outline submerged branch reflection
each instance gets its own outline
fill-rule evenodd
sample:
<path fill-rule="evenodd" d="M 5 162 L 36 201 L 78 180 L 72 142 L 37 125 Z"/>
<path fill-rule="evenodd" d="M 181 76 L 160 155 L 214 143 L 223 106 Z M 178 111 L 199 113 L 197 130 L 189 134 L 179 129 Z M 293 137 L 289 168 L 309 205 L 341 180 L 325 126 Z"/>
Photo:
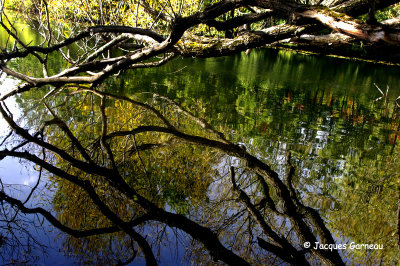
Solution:
<path fill-rule="evenodd" d="M 294 169 L 290 164 L 285 178 L 281 177 L 264 162 L 252 155 L 240 145 L 230 142 L 225 136 L 200 117 L 202 110 L 194 105 L 188 108 L 161 95 L 128 97 L 122 97 L 89 88 L 69 93 L 70 88 L 65 88 L 63 92 L 43 99 L 29 119 L 30 128 L 37 128 L 35 132 L 19 125 L 6 110 L 5 103 L 1 104 L 0 111 L 14 133 L 12 142 L 7 139 L 6 144 L 14 147 L 0 150 L 0 156 L 25 159 L 45 169 L 54 190 L 52 202 L 54 210 L 37 207 L 29 208 L 20 201 L 3 192 L 0 196 L 4 203 L 19 209 L 22 213 L 35 213 L 41 215 L 56 227 L 70 236 L 64 236 L 65 248 L 86 261 L 101 263 L 125 263 L 143 255 L 148 265 L 157 264 L 160 260 L 157 250 L 172 238 L 166 233 L 175 230 L 175 239 L 184 236 L 185 241 L 193 241 L 193 247 L 188 254 L 190 260 L 207 261 L 211 259 L 234 265 L 243 264 L 283 262 L 306 265 L 318 261 L 330 264 L 344 264 L 337 250 L 309 249 L 303 246 L 304 242 L 331 244 L 336 243 L 317 210 L 303 204 L 293 185 Z M 19 143 L 30 144 L 30 148 L 26 149 Z"/>

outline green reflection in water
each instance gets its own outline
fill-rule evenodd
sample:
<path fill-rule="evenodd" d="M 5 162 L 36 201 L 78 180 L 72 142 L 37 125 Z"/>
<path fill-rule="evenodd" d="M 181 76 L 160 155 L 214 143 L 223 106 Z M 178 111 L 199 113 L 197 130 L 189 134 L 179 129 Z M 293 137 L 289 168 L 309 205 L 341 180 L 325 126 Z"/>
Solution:
<path fill-rule="evenodd" d="M 292 150 L 298 171 L 297 187 L 307 203 L 320 209 L 329 220 L 330 227 L 336 230 L 340 239 L 351 239 L 360 243 L 387 243 L 383 252 L 371 253 L 369 257 L 363 251 L 348 252 L 354 261 L 363 263 L 366 258 L 371 264 L 382 258 L 387 262 L 396 262 L 397 251 L 395 247 L 396 203 L 396 191 L 397 179 L 396 170 L 391 174 L 381 170 L 394 166 L 398 156 L 397 152 L 390 154 L 397 139 L 398 112 L 393 100 L 400 95 L 398 68 L 352 62 L 331 58 L 301 55 L 275 50 L 253 51 L 248 57 L 243 54 L 227 57 L 208 59 L 179 59 L 159 68 L 129 71 L 123 74 L 117 79 L 110 79 L 105 82 L 105 87 L 112 92 L 128 95 L 136 95 L 140 92 L 157 92 L 177 100 L 185 106 L 196 106 L 199 115 L 207 119 L 219 130 L 223 131 L 236 141 L 244 143 L 254 154 L 267 160 L 283 173 L 284 153 Z M 185 193 L 171 191 L 162 202 L 168 202 L 180 213 L 188 212 Z M 390 86 L 388 106 L 384 106 L 383 100 L 375 101 L 380 95 L 373 82 L 383 88 Z M 19 98 L 22 107 L 27 107 L 28 97 L 39 97 L 34 92 Z M 34 70 L 29 61 L 15 66 Z M 74 118 L 85 120 L 83 115 Z M 366 225 L 375 230 L 365 230 Z M 28 111 L 26 117 L 33 116 Z M 66 111 L 65 116 L 72 115 Z"/>
<path fill-rule="evenodd" d="M 398 153 L 391 153 L 397 139 L 399 122 L 398 111 L 393 101 L 400 95 L 398 68 L 348 61 L 332 58 L 300 55 L 284 51 L 265 50 L 253 52 L 248 57 L 243 54 L 229 57 L 206 59 L 177 59 L 172 63 L 156 69 L 146 70 L 136 70 L 125 74 L 117 87 L 121 93 L 132 94 L 142 91 L 154 91 L 175 98 L 188 105 L 199 100 L 205 108 L 205 116 L 218 128 L 223 128 L 235 140 L 246 143 L 257 155 L 270 161 L 279 169 L 286 151 L 290 149 L 295 155 L 299 177 L 297 186 L 304 196 L 305 201 L 321 210 L 331 222 L 330 227 L 336 230 L 339 241 L 353 241 L 360 243 L 385 244 L 384 250 L 346 250 L 342 252 L 353 262 L 374 264 L 381 260 L 390 263 L 397 262 L 396 233 L 396 222 L 398 170 L 393 161 L 397 161 Z M 384 99 L 374 101 L 381 96 L 374 83 L 384 90 L 389 86 L 388 106 L 384 107 Z M 394 169 L 389 173 L 381 169 Z"/>
<path fill-rule="evenodd" d="M 248 56 L 243 55 L 210 59 L 177 59 L 172 63 L 156 69 L 131 71 L 125 74 L 111 90 L 118 89 L 120 93 L 131 94 L 144 91 L 154 91 L 177 99 L 188 104 L 199 99 L 205 107 L 206 117 L 216 125 L 222 123 L 234 130 L 240 135 L 274 141 L 285 141 L 292 145 L 290 149 L 300 149 L 313 143 L 320 148 L 333 143 L 335 147 L 331 152 L 338 158 L 348 155 L 351 147 L 373 157 L 378 155 L 370 149 L 375 150 L 386 143 L 393 142 L 393 131 L 396 127 L 394 100 L 400 93 L 398 72 L 397 68 L 347 61 L 331 58 L 300 55 L 283 51 L 265 50 L 252 53 Z M 373 84 L 374 82 L 383 88 L 390 86 L 389 99 L 390 105 L 385 114 L 383 101 L 373 101 L 381 95 Z M 319 149 L 315 150 L 311 153 L 316 155 Z"/>

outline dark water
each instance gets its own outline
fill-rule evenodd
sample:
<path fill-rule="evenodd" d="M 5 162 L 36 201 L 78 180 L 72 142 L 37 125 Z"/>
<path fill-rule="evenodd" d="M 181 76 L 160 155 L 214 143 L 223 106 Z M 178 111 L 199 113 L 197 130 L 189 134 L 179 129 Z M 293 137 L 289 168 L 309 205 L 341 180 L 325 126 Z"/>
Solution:
<path fill-rule="evenodd" d="M 228 57 L 205 59 L 179 58 L 161 67 L 128 71 L 118 77 L 106 80 L 102 88 L 108 92 L 150 100 L 150 91 L 167 96 L 184 106 L 191 107 L 217 129 L 223 132 L 234 142 L 241 143 L 254 155 L 271 165 L 280 173 L 285 173 L 285 156 L 290 150 L 297 172 L 296 187 L 305 203 L 319 210 L 338 243 L 373 244 L 384 244 L 383 250 L 348 249 L 341 252 L 347 262 L 368 264 L 397 262 L 396 223 L 398 172 L 398 147 L 399 111 L 395 101 L 400 94 L 400 68 L 326 57 L 303 55 L 285 51 L 267 49 L 251 51 L 250 55 L 241 54 Z M 186 184 L 175 183 L 159 174 L 164 198 L 159 200 L 170 210 L 192 216 L 199 220 L 209 216 L 209 211 L 201 200 L 215 200 L 224 183 L 216 179 L 202 183 L 203 194 L 198 196 L 199 191 Z M 203 259 L 201 248 L 195 248 L 189 253 L 184 248 L 191 245 L 190 241 L 180 233 L 168 228 L 164 231 L 173 236 L 158 252 L 165 264 L 186 264 Z M 75 242 L 62 237 L 57 242 L 60 247 L 52 250 L 47 257 L 39 255 L 41 263 L 50 264 L 56 257 L 59 262 L 72 263 L 81 259 L 90 263 L 90 259 L 81 255 L 74 256 L 71 252 L 81 247 L 92 250 L 90 254 L 108 254 L 100 247 L 107 241 L 103 239 L 95 244 Z M 196 166 L 200 175 L 204 165 L 209 164 L 214 171 L 225 172 L 221 162 L 207 161 L 195 150 L 179 150 L 176 161 L 166 165 L 148 160 L 148 170 L 157 173 L 156 168 L 165 166 L 166 176 L 178 176 L 181 170 L 177 165 L 188 158 L 193 161 L 192 171 Z M 15 98 L 27 126 L 34 127 L 43 109 L 37 102 L 45 93 L 46 88 Z M 71 192 L 60 183 L 47 181 L 54 186 L 45 193 L 55 193 L 58 198 L 53 202 L 57 213 L 63 214 L 62 206 L 72 205 L 60 196 Z M 76 98 L 62 115 L 64 119 L 79 122 L 97 118 L 74 109 L 78 104 Z M 37 70 L 33 58 L 11 62 L 14 68 L 34 74 Z M 121 126 L 124 114 L 110 112 L 110 123 Z M 51 62 L 54 73 L 61 67 L 55 55 Z M 0 178 L 6 180 L 13 180 L 13 172 L 5 171 Z M 222 209 L 214 211 L 222 216 L 230 214 L 225 205 L 220 205 Z M 2 162 L 3 168 L 15 167 L 20 162 Z M 387 97 L 379 99 L 382 95 L 376 86 L 384 92 L 389 88 Z M 151 236 L 151 225 L 142 230 Z M 82 99 L 81 110 L 90 104 Z M 196 162 L 199 157 L 208 162 Z"/>

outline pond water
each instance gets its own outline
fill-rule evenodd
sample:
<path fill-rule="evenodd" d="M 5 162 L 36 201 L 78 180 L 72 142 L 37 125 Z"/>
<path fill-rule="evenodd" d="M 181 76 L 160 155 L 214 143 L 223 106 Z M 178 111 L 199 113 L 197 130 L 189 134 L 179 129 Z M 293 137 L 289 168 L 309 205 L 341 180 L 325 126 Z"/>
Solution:
<path fill-rule="evenodd" d="M 115 94 L 136 97 L 143 100 L 151 100 L 150 93 L 157 93 L 179 102 L 182 106 L 190 108 L 233 141 L 242 144 L 252 154 L 271 165 L 278 173 L 285 174 L 287 152 L 291 152 L 297 175 L 295 186 L 303 201 L 319 211 L 338 243 L 373 244 L 384 244 L 383 250 L 348 249 L 340 252 L 347 263 L 373 264 L 377 262 L 396 263 L 398 255 L 396 242 L 398 166 L 397 160 L 400 155 L 397 146 L 400 123 L 399 111 L 395 99 L 400 96 L 400 68 L 328 57 L 304 55 L 282 50 L 266 49 L 253 51 L 248 55 L 242 54 L 226 57 L 207 59 L 178 58 L 161 67 L 128 71 L 115 78 L 110 78 L 102 85 L 102 89 Z M 160 183 L 165 207 L 198 220 L 210 215 L 200 199 L 215 200 L 217 194 L 227 186 L 222 180 L 212 178 L 201 186 L 206 195 L 198 196 L 199 191 L 190 189 L 191 184 L 183 187 L 188 190 L 184 193 Z M 231 164 L 240 164 L 233 158 L 219 158 L 217 162 L 207 159 L 194 148 L 178 152 L 177 159 L 166 165 L 150 159 L 145 163 L 148 171 L 158 173 L 156 168 L 166 167 L 162 173 L 179 176 L 180 171 L 197 171 L 201 174 L 203 164 L 211 164 L 214 171 L 225 172 L 222 161 L 231 160 Z M 163 264 L 188 264 L 204 257 L 201 248 L 194 247 L 188 252 L 192 244 L 188 238 L 170 228 L 165 228 L 163 235 L 174 235 L 158 252 Z M 76 257 L 72 253 L 81 247 L 93 250 L 91 254 L 107 255 L 107 251 L 101 249 L 102 241 L 81 244 L 66 237 L 56 242 L 59 247 L 39 259 L 40 263 L 49 264 L 56 258 L 62 264 L 73 264 L 82 259 L 90 263 L 90 259 L 77 252 Z M 15 101 L 22 118 L 21 123 L 32 130 L 39 125 L 38 120 L 45 112 L 39 101 L 47 92 L 48 87 L 15 97 Z M 81 138 L 90 138 L 90 134 L 80 131 L 78 122 L 97 121 L 96 114 L 83 112 L 90 106 L 90 99 L 75 99 L 68 102 L 70 106 L 60 113 L 63 119 L 76 121 L 76 130 Z M 53 211 L 63 220 L 72 224 L 66 216 L 74 217 L 75 213 L 63 214 L 63 207 L 70 211 L 73 204 L 59 195 L 75 194 L 58 181 L 51 181 L 52 177 L 48 175 L 47 188 L 41 189 L 50 195 L 54 192 L 58 199 L 48 201 L 48 206 L 57 205 Z M 3 160 L 0 165 L 2 183 L 13 183 L 17 180 L 23 185 L 34 186 L 35 177 L 21 177 L 16 169 L 33 167 L 17 160 Z M 9 63 L 16 69 L 33 74 L 37 73 L 34 59 L 28 58 Z M 123 118 L 128 114 L 109 110 L 110 124 L 123 128 Z M 15 84 L 9 78 L 3 78 L 0 83 L 1 93 Z M 56 55 L 51 62 L 55 73 L 61 65 Z M 151 239 L 152 230 L 149 224 L 143 230 Z M 185 161 L 190 166 L 183 170 L 177 166 Z M 230 215 L 229 210 L 215 210 L 222 215 Z M 51 141 L 62 143 L 54 132 Z M 60 238 L 58 234 L 52 233 L 49 238 Z M 388 87 L 387 97 L 383 96 L 377 87 L 385 93 Z M 196 215 L 189 203 L 196 206 Z M 2 130 L 2 140 L 7 133 Z M 131 264 L 143 263 L 142 259 Z M 75 111 L 79 104 L 81 112 Z M 46 238 L 40 235 L 38 240 Z M 229 225 L 234 228 L 239 225 Z"/>

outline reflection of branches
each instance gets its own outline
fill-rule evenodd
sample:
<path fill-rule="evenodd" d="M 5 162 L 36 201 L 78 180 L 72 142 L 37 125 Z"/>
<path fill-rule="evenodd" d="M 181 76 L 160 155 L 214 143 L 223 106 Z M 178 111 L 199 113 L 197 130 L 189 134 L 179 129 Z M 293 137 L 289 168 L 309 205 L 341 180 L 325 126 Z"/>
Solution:
<path fill-rule="evenodd" d="M 52 110 L 46 103 L 45 105 L 47 109 L 52 115 L 54 118 L 50 121 L 48 121 L 44 124 L 48 125 L 55 124 L 70 138 L 72 142 L 77 148 L 85 160 L 89 163 L 93 163 L 92 159 L 90 157 L 84 148 L 79 141 L 70 130 L 64 121 L 61 120 Z"/>
<path fill-rule="evenodd" d="M 106 137 L 108 129 L 107 128 L 107 118 L 105 114 L 105 104 L 106 98 L 102 96 L 101 101 L 100 109 L 101 117 L 101 123 L 102 127 L 101 134 L 100 142 L 102 147 L 106 152 L 107 157 L 108 161 L 111 165 L 113 170 L 117 173 L 118 173 L 118 169 L 116 163 L 114 159 L 114 155 L 111 149 L 109 144 L 106 141 Z"/>
<path fill-rule="evenodd" d="M 118 100 L 130 103 L 137 106 L 141 107 L 149 111 L 159 118 L 168 128 L 173 128 L 169 120 L 164 117 L 157 109 L 153 107 L 148 104 L 137 101 L 125 96 L 120 96 L 104 92 L 89 88 L 85 89 L 82 89 L 74 93 L 79 93 L 83 91 L 87 91 L 92 93 L 100 97 L 108 97 L 112 99 Z"/>
<path fill-rule="evenodd" d="M 81 231 L 82 230 L 75 230 L 68 227 L 60 223 L 57 218 L 52 215 L 51 213 L 44 209 L 39 207 L 33 208 L 29 208 L 25 206 L 25 203 L 9 196 L 1 190 L 0 195 L 0 199 L 8 203 L 13 206 L 17 207 L 20 212 L 27 214 L 39 214 L 46 218 L 52 225 L 61 230 L 75 237 L 85 237 L 95 235 L 111 233 L 121 230 L 117 227 L 99 228 Z"/>
<path fill-rule="evenodd" d="M 36 239 L 36 237 L 32 231 L 32 228 L 38 229 L 40 226 L 36 224 L 35 220 L 20 215 L 21 209 L 14 205 L 9 206 L 3 198 L 5 194 L 5 187 L 0 178 L 1 189 L 0 194 L 0 257 L 3 262 L 9 262 L 14 261 L 14 263 L 34 263 L 37 259 L 32 253 L 33 250 L 38 250 L 45 252 L 45 246 Z"/>
<path fill-rule="evenodd" d="M 195 116 L 195 115 L 188 111 L 183 109 L 177 102 L 172 100 L 169 98 L 158 94 L 154 94 L 155 97 L 160 98 L 167 101 L 175 106 L 179 112 L 181 112 L 201 126 L 203 128 L 210 131 L 218 136 L 223 142 L 227 142 L 224 135 L 220 132 L 216 130 L 204 119 L 199 118 Z"/>
<path fill-rule="evenodd" d="M 135 198 L 137 203 L 150 212 L 158 214 L 155 219 L 167 223 L 168 225 L 177 227 L 186 231 L 196 239 L 200 239 L 209 249 L 215 257 L 226 261 L 243 260 L 224 248 L 211 231 L 199 225 L 180 215 L 170 213 L 158 208 L 151 202 L 140 195 L 133 189 L 129 187 L 118 173 L 109 169 L 97 165 L 84 162 L 72 157 L 72 156 L 58 148 L 31 135 L 25 130 L 17 125 L 6 113 L 2 106 L 0 106 L 0 111 L 3 115 L 5 119 L 18 135 L 52 151 L 71 163 L 71 165 L 86 172 L 103 176 L 117 189 L 131 198 Z M 21 152 L 4 150 L 0 152 L 1 159 L 8 156 L 23 158 L 37 164 L 60 177 L 67 180 L 84 189 L 103 214 L 125 232 L 138 242 L 149 263 L 155 263 L 154 257 L 145 239 L 135 232 L 130 225 L 123 221 L 106 206 L 100 199 L 89 181 L 85 181 L 60 169 L 48 163 L 34 155 L 27 152 Z M 53 219 L 40 209 L 35 209 L 35 211 L 43 215 L 48 219 Z M 76 139 L 71 138 L 70 141 L 76 141 Z M 27 209 L 22 210 L 26 212 L 31 211 Z M 8 198 L 6 199 L 10 202 L 13 200 Z M 18 204 L 14 200 L 12 204 Z"/>
<path fill-rule="evenodd" d="M 140 155 L 140 151 L 137 145 L 135 135 L 133 134 L 132 136 L 133 140 L 134 148 L 136 152 L 137 156 L 143 167 L 143 170 L 146 176 L 148 176 L 148 175 L 145 164 L 144 163 Z"/>
<path fill-rule="evenodd" d="M 235 177 L 234 167 L 231 167 L 231 180 L 233 188 L 238 194 L 239 199 L 242 201 L 255 221 L 259 224 L 265 235 L 273 240 L 276 244 L 269 243 L 262 239 L 263 238 L 258 238 L 259 245 L 264 249 L 271 252 L 275 254 L 284 260 L 288 262 L 293 264 L 298 263 L 302 265 L 308 265 L 307 261 L 301 252 L 299 252 L 285 239 L 277 234 L 266 222 L 261 213 L 255 206 L 251 201 L 249 197 L 243 190 L 238 187 L 236 182 Z"/>
<path fill-rule="evenodd" d="M 81 180 L 77 177 L 69 174 L 58 168 L 51 165 L 37 157 L 27 152 L 12 152 L 5 150 L 7 151 L 0 152 L 1 156 L 5 156 L 5 155 L 27 159 L 41 166 L 47 170 L 75 184 L 84 189 L 96 205 L 104 215 L 135 240 L 139 245 L 145 255 L 147 263 L 150 265 L 156 264 L 156 261 L 149 245 L 145 239 L 133 229 L 131 225 L 123 221 L 109 209 L 107 205 L 100 199 L 90 182 Z M 0 199 L 18 207 L 23 213 L 38 213 L 42 215 L 56 227 L 72 235 L 81 236 L 93 235 L 94 233 L 98 234 L 102 230 L 91 230 L 83 232 L 76 231 L 64 226 L 53 216 L 48 212 L 41 208 L 36 208 L 32 209 L 25 207 L 23 203 L 15 199 L 8 196 L 3 191 L 0 195 Z M 115 228 L 102 229 L 108 231 L 114 232 Z"/>
<path fill-rule="evenodd" d="M 88 176 L 92 175 L 93 179 L 81 177 L 29 152 L 16 149 L 0 151 L 0 159 L 9 156 L 28 160 L 64 180 L 69 181 L 83 190 L 103 216 L 111 222 L 113 226 L 81 230 L 72 228 L 63 224 L 49 212 L 41 208 L 28 208 L 22 202 L 3 193 L 0 195 L 3 200 L 17 207 L 24 213 L 37 213 L 44 217 L 56 227 L 72 236 L 81 237 L 118 232 L 123 232 L 130 236 L 139 246 L 149 264 L 155 264 L 156 260 L 148 241 L 133 228 L 151 220 L 160 222 L 167 226 L 180 229 L 202 244 L 209 252 L 214 259 L 230 264 L 247 264 L 246 260 L 225 247 L 214 231 L 180 214 L 172 213 L 160 207 L 148 197 L 139 193 L 134 185 L 128 183 L 120 174 L 125 171 L 121 167 L 111 142 L 115 142 L 118 137 L 130 136 L 135 137 L 147 133 L 161 133 L 174 137 L 169 141 L 160 144 L 146 143 L 136 145 L 135 151 L 164 147 L 167 142 L 171 147 L 180 143 L 189 143 L 216 149 L 224 153 L 240 158 L 247 166 L 248 171 L 256 177 L 252 185 L 258 183 L 261 187 L 263 196 L 261 200 L 253 200 L 251 195 L 241 188 L 235 177 L 234 169 L 231 169 L 231 184 L 239 199 L 247 209 L 247 217 L 244 210 L 238 212 L 226 220 L 227 224 L 232 223 L 233 217 L 240 218 L 248 217 L 242 222 L 237 235 L 247 227 L 249 232 L 249 242 L 253 237 L 257 237 L 259 247 L 275 254 L 283 260 L 292 263 L 308 264 L 304 253 L 310 252 L 325 263 L 342 264 L 341 258 L 336 251 L 298 249 L 298 245 L 291 242 L 287 235 L 281 233 L 269 223 L 264 211 L 268 211 L 289 221 L 298 241 L 315 243 L 318 237 L 322 243 L 335 243 L 317 211 L 300 203 L 291 184 L 293 170 L 289 171 L 289 184 L 285 184 L 271 168 L 239 146 L 230 142 L 203 120 L 196 119 L 192 113 L 183 112 L 186 117 L 205 129 L 218 136 L 222 136 L 218 141 L 190 133 L 185 129 L 174 126 L 161 111 L 149 104 L 91 89 L 84 89 L 101 98 L 99 109 L 100 115 L 100 143 L 109 162 L 101 165 L 83 145 L 83 139 L 78 139 L 63 120 L 46 104 L 48 110 L 53 118 L 44 127 L 55 126 L 61 129 L 70 143 L 80 151 L 76 154 L 54 145 L 37 135 L 32 135 L 25 129 L 19 126 L 6 111 L 4 103 L 0 105 L 0 111 L 9 125 L 25 142 L 34 144 L 46 151 L 56 155 L 69 165 L 67 169 L 76 169 Z M 165 126 L 151 125 L 139 125 L 127 130 L 112 130 L 108 120 L 106 99 L 120 101 L 145 110 Z M 138 206 L 145 213 L 141 217 L 125 219 L 119 216 L 101 197 L 94 178 L 100 177 L 118 193 L 131 204 Z M 162 96 L 179 111 L 183 110 L 178 104 Z M 153 178 L 151 171 L 146 171 L 147 179 Z M 274 192 L 275 200 L 270 193 L 271 188 Z M 256 252 L 250 246 L 248 252 Z M 223 230 L 224 226 L 219 226 L 219 231 Z M 311 222 L 313 226 L 309 226 L 307 221 Z M 129 123 L 124 127 L 130 127 Z"/>

